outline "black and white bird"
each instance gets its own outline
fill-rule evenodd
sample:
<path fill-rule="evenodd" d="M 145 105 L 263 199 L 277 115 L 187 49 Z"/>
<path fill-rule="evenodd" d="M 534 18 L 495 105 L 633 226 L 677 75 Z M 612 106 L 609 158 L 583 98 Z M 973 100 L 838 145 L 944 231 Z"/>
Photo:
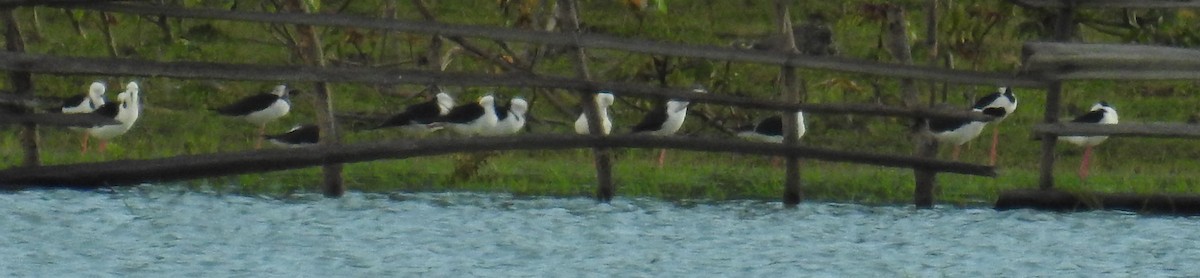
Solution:
<path fill-rule="evenodd" d="M 319 126 L 312 124 L 306 124 L 304 125 L 297 125 L 285 133 L 269 135 L 264 135 L 264 138 L 268 141 L 278 146 L 289 148 L 295 148 L 315 145 L 319 143 L 320 131 Z"/>
<path fill-rule="evenodd" d="M 1089 112 L 1083 115 L 1077 117 L 1070 122 L 1074 123 L 1103 124 L 1118 124 L 1118 115 L 1116 110 L 1105 101 L 1100 101 L 1092 106 Z M 1103 142 L 1109 137 L 1105 136 L 1060 136 L 1059 139 L 1085 148 L 1078 174 L 1081 179 L 1086 179 L 1089 172 L 1090 159 L 1093 147 Z"/>
<path fill-rule="evenodd" d="M 612 121 L 609 116 L 608 109 L 615 101 L 614 95 L 609 91 L 601 91 L 595 95 L 595 102 L 597 106 L 598 115 L 601 120 L 600 126 L 603 135 L 607 135 L 610 134 L 612 126 Z M 590 134 L 589 127 L 590 127 L 585 113 L 581 113 L 573 125 L 577 134 Z"/>
<path fill-rule="evenodd" d="M 689 101 L 685 100 L 672 99 L 655 107 L 655 108 L 644 116 L 641 121 L 632 128 L 632 133 L 637 134 L 644 134 L 658 136 L 669 136 L 675 134 L 682 126 L 686 118 Z M 664 164 L 666 149 L 660 149 L 658 160 L 658 167 L 661 168 Z M 707 91 L 702 87 L 698 86 L 692 90 L 695 93 L 706 93 Z"/>
<path fill-rule="evenodd" d="M 978 99 L 973 107 L 978 109 L 997 108 L 1003 109 L 1003 113 L 995 112 L 1000 114 L 992 122 L 997 124 L 993 129 L 992 141 L 989 153 L 989 165 L 995 165 L 997 158 L 997 150 L 999 130 L 999 123 L 1012 113 L 1014 112 L 1017 105 L 1017 100 L 1011 88 L 1007 87 L 1000 87 L 996 93 L 993 93 Z"/>
<path fill-rule="evenodd" d="M 928 131 L 932 137 L 940 143 L 953 145 L 952 159 L 957 160 L 961 151 L 961 146 L 967 142 L 979 136 L 988 122 L 984 121 L 967 120 L 926 119 L 928 126 Z M 987 108 L 972 108 L 971 111 L 978 112 L 995 117 L 1002 117 L 1005 113 L 1005 109 L 998 107 L 989 107 Z"/>
<path fill-rule="evenodd" d="M 106 84 L 102 81 L 95 81 L 90 84 L 88 93 L 76 95 L 65 100 L 61 107 L 61 113 L 68 114 L 91 113 L 95 111 L 106 103 L 104 96 L 106 89 Z M 86 152 L 89 135 L 84 131 L 81 141 L 81 152 Z M 87 131 L 83 128 L 71 127 L 70 129 L 74 130 Z M 115 118 L 115 114 L 110 116 Z"/>
<path fill-rule="evenodd" d="M 107 117 L 111 117 L 119 123 L 117 124 L 95 126 L 87 129 L 88 135 L 95 137 L 101 141 L 99 147 L 99 152 L 105 152 L 107 147 L 107 141 L 121 135 L 130 130 L 139 117 L 141 112 L 140 91 L 138 83 L 134 82 L 130 82 L 126 84 L 126 91 L 118 94 L 117 101 L 106 103 L 97 109 L 93 113 Z M 86 148 L 82 151 L 86 152 Z"/>
<path fill-rule="evenodd" d="M 506 106 L 497 107 L 495 111 L 498 120 L 494 128 L 484 133 L 491 136 L 517 134 L 523 128 L 526 123 L 526 114 L 528 111 L 528 103 L 522 98 L 512 98 Z"/>
<path fill-rule="evenodd" d="M 265 133 L 266 124 L 287 115 L 290 109 L 290 104 L 288 98 L 287 85 L 277 85 L 271 92 L 258 94 L 247 97 L 229 105 L 215 109 L 213 109 L 222 115 L 241 118 L 259 127 L 258 139 L 256 140 L 255 149 L 261 148 L 262 141 L 262 137 Z"/>
<path fill-rule="evenodd" d="M 440 92 L 431 100 L 406 107 L 404 111 L 391 117 L 381 124 L 373 129 L 377 129 L 391 127 L 399 127 L 405 134 L 417 136 L 423 136 L 442 128 L 431 125 L 440 117 L 447 115 L 454 106 L 454 100 L 451 96 L 444 92 Z"/>
<path fill-rule="evenodd" d="M 738 137 L 748 140 L 757 142 L 780 143 L 784 142 L 783 125 L 783 120 L 781 115 L 774 115 L 761 120 L 757 124 L 743 126 L 736 129 Z M 803 137 L 806 132 L 806 127 L 804 120 L 803 112 L 796 113 L 798 119 L 797 128 L 798 137 Z"/>
<path fill-rule="evenodd" d="M 437 119 L 433 124 L 436 127 L 445 127 L 457 134 L 467 136 L 471 136 L 483 134 L 495 127 L 498 120 L 495 110 L 493 95 L 485 95 L 476 102 L 464 104 L 453 108 L 445 115 Z"/>
<path fill-rule="evenodd" d="M 783 120 L 781 115 L 774 115 L 761 120 L 755 124 L 742 126 L 735 130 L 738 137 L 751 141 L 773 143 L 783 143 L 784 139 Z M 795 113 L 798 121 L 796 126 L 798 137 L 803 137 L 806 132 L 806 126 L 802 110 Z M 779 157 L 772 158 L 772 165 L 778 166 L 779 162 Z"/>

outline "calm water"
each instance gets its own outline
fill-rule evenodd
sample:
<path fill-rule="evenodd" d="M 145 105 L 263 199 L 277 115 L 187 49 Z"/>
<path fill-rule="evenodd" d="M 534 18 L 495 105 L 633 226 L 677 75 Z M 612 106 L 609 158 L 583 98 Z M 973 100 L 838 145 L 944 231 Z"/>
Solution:
<path fill-rule="evenodd" d="M 498 276 L 610 277 L 761 276 L 776 275 L 815 277 L 1046 276 L 1064 277 L 1129 276 L 1200 276 L 1200 218 L 1140 216 L 1118 212 L 1060 213 L 944 208 L 920 211 L 909 208 L 809 203 L 791 211 L 776 203 L 747 201 L 681 205 L 653 200 L 623 199 L 601 206 L 588 199 L 533 198 L 519 199 L 497 194 L 353 194 L 334 200 L 308 196 L 287 200 L 209 194 L 159 187 L 146 187 L 97 192 L 57 190 L 0 194 L 5 212 L 0 220 L 0 276 L 84 276 L 227 277 L 430 276 L 441 277 Z"/>

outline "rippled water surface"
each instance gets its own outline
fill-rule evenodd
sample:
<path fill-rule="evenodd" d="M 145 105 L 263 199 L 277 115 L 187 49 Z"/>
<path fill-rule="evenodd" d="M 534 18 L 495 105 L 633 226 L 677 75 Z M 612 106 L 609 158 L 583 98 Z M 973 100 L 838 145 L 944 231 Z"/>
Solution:
<path fill-rule="evenodd" d="M 0 276 L 62 277 L 66 275 L 179 277 L 184 276 L 310 277 L 349 276 L 554 276 L 559 277 L 768 276 L 844 277 L 951 276 L 955 277 L 1006 276 L 1200 276 L 1200 236 L 1198 218 L 1141 216 L 1117 212 L 1061 213 L 945 208 L 918 211 L 910 208 L 810 203 L 793 210 L 774 203 L 748 201 L 682 205 L 646 199 L 619 199 L 605 206 L 587 199 L 521 198 L 490 194 L 350 194 L 343 199 L 304 198 L 285 200 L 219 195 L 156 187 L 145 187 L 102 192 L 54 190 L 0 194 L 0 204 L 6 212 L 0 219 Z"/>

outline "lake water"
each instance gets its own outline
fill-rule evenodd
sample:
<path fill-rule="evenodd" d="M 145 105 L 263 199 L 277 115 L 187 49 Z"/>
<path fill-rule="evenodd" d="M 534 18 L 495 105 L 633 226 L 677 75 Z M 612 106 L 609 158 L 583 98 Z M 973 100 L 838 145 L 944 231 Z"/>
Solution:
<path fill-rule="evenodd" d="M 530 276 L 547 277 L 757 277 L 781 275 L 791 277 L 997 277 L 1200 276 L 1200 217 L 1150 217 L 1118 212 L 1059 213 L 1022 210 L 997 212 L 989 209 L 882 207 L 807 202 L 796 209 L 784 209 L 776 202 L 744 201 L 681 204 L 648 199 L 620 199 L 600 205 L 587 198 L 515 198 L 501 194 L 441 193 L 397 194 L 350 194 L 338 200 L 303 195 L 285 200 L 196 192 L 173 188 L 147 186 L 103 191 L 40 190 L 0 194 L 0 204 L 5 212 L 0 218 L 0 276 L 41 277 L 95 276 L 212 277 L 412 277 Z"/>

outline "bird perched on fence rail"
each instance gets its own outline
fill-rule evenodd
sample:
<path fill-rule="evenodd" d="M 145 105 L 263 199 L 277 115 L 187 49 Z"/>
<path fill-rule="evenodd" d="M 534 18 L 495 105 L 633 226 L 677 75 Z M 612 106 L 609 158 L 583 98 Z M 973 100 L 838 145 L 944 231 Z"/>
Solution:
<path fill-rule="evenodd" d="M 444 92 L 439 92 L 434 98 L 428 101 L 412 105 L 406 107 L 404 111 L 393 116 L 388 119 L 383 123 L 371 129 L 377 129 L 389 127 L 399 127 L 403 133 L 410 135 L 422 136 L 442 128 L 431 125 L 440 117 L 447 115 L 454 106 L 455 101 L 450 95 Z"/>
<path fill-rule="evenodd" d="M 260 149 L 265 134 L 266 124 L 287 115 L 290 109 L 290 105 L 287 94 L 295 92 L 289 92 L 286 85 L 276 85 L 273 90 L 267 93 L 261 93 L 244 98 L 234 103 L 219 108 L 213 109 L 222 115 L 229 116 L 238 117 L 258 126 L 259 130 L 255 145 L 255 149 Z"/>
<path fill-rule="evenodd" d="M 973 107 L 978 109 L 997 108 L 1001 108 L 1003 113 L 993 112 L 999 115 L 991 122 L 996 124 L 993 129 L 992 141 L 989 153 L 989 165 L 995 165 L 997 158 L 997 150 L 999 130 L 999 123 L 1012 113 L 1014 112 L 1017 105 L 1017 100 L 1011 88 L 1007 87 L 1000 87 L 996 93 L 990 94 L 979 99 Z"/>
<path fill-rule="evenodd" d="M 435 128 L 445 127 L 457 134 L 467 136 L 471 136 L 483 134 L 494 128 L 498 120 L 495 110 L 495 104 L 494 96 L 490 95 L 485 95 L 475 102 L 465 104 L 452 108 L 447 114 L 436 119 L 432 125 Z"/>
<path fill-rule="evenodd" d="M 928 126 L 927 133 L 940 143 L 953 145 L 952 159 L 957 160 L 961 151 L 961 146 L 967 142 L 979 136 L 988 122 L 987 121 L 967 120 L 927 119 L 925 119 Z M 986 115 L 997 117 L 1005 115 L 1005 109 L 1000 107 L 988 107 L 984 108 L 974 107 L 970 111 L 977 112 L 981 112 Z"/>
<path fill-rule="evenodd" d="M 113 118 L 118 124 L 103 125 L 91 127 L 87 131 L 88 135 L 96 137 L 100 140 L 99 152 L 106 152 L 108 140 L 112 139 L 125 133 L 130 130 L 139 117 L 141 112 L 140 93 L 140 89 L 137 82 L 130 82 L 126 84 L 126 91 L 118 94 L 117 101 L 106 103 L 97 109 L 94 113 L 104 116 Z M 84 150 L 86 153 L 86 144 Z"/>
<path fill-rule="evenodd" d="M 70 114 L 91 113 L 95 111 L 106 103 L 104 96 L 106 89 L 106 84 L 102 81 L 97 80 L 91 83 L 89 87 L 88 93 L 76 95 L 65 100 L 61 108 L 61 112 L 65 114 Z M 69 129 L 84 131 L 81 141 L 81 152 L 86 152 L 88 145 L 88 138 L 90 137 L 86 132 L 87 129 L 83 128 L 72 127 Z M 115 117 L 115 115 L 106 115 L 104 116 Z M 116 112 L 115 107 L 112 112 Z"/>
<path fill-rule="evenodd" d="M 1089 112 L 1083 115 L 1077 117 L 1070 122 L 1074 123 L 1103 124 L 1118 124 L 1118 118 L 1117 111 L 1105 101 L 1100 101 L 1092 106 Z M 1104 142 L 1109 136 L 1060 136 L 1059 139 L 1085 148 L 1079 169 L 1077 173 L 1081 179 L 1086 180 L 1089 173 L 1090 158 L 1092 151 L 1092 147 Z"/>
<path fill-rule="evenodd" d="M 763 119 L 755 124 L 742 126 L 736 129 L 738 137 L 751 141 L 773 143 L 783 143 L 784 139 L 783 120 L 781 115 L 775 115 Z M 796 112 L 797 120 L 797 126 L 796 126 L 798 137 L 803 137 L 806 132 L 806 127 L 802 110 Z M 778 156 L 772 159 L 772 165 L 778 166 L 779 160 Z"/>
<path fill-rule="evenodd" d="M 632 133 L 659 136 L 669 136 L 675 134 L 682 126 L 686 118 L 689 101 L 676 99 L 673 99 L 658 105 L 651 111 L 645 115 L 639 123 L 632 128 Z M 664 164 L 666 149 L 660 149 L 657 162 L 660 169 Z M 708 93 L 702 86 L 696 85 L 691 92 L 695 93 Z"/>
<path fill-rule="evenodd" d="M 601 121 L 600 125 L 601 129 L 602 135 L 606 135 L 610 134 L 612 126 L 612 121 L 609 116 L 608 109 L 615 101 L 615 97 L 611 91 L 605 91 L 601 91 L 595 95 L 596 110 Z M 575 122 L 574 127 L 577 134 L 590 134 L 588 120 L 585 113 L 581 113 Z"/>
<path fill-rule="evenodd" d="M 487 135 L 507 135 L 514 134 L 520 131 L 526 123 L 526 114 L 528 111 L 528 103 L 522 98 L 517 97 L 509 100 L 508 105 L 498 107 L 494 110 L 498 120 L 494 128 L 485 133 Z"/>
<path fill-rule="evenodd" d="M 264 135 L 265 139 L 274 144 L 283 147 L 293 148 L 311 146 L 315 145 L 319 143 L 320 131 L 319 126 L 312 124 L 306 124 L 304 125 L 297 125 L 285 133 L 269 135 Z"/>

